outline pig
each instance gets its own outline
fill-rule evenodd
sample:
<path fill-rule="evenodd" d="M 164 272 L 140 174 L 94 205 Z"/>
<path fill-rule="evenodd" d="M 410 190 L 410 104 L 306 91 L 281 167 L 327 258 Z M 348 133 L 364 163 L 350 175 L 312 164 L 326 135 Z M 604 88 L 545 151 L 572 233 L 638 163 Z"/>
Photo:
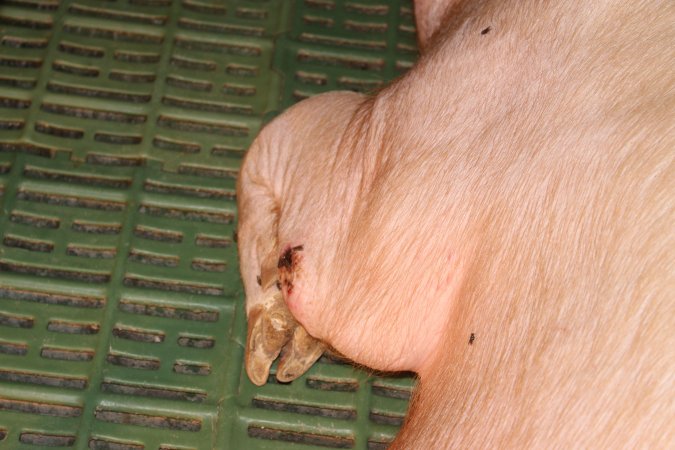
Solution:
<path fill-rule="evenodd" d="M 249 149 L 238 178 L 238 247 L 249 323 L 245 367 L 254 384 L 266 383 L 271 363 L 281 355 L 277 377 L 284 382 L 299 377 L 327 349 L 375 370 L 416 372 L 418 381 L 405 422 L 391 449 L 486 448 L 671 448 L 675 440 L 675 99 L 675 2 L 664 0 L 535 1 L 531 0 L 418 0 L 415 11 L 421 57 L 411 70 L 373 95 L 332 91 L 297 103 L 264 127 Z"/>

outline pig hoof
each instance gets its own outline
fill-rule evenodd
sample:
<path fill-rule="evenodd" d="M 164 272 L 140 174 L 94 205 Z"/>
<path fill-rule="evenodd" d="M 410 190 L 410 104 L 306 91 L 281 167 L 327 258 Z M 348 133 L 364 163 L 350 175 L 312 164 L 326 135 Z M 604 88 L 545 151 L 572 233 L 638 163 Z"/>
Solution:
<path fill-rule="evenodd" d="M 266 383 L 272 363 L 281 353 L 281 358 L 277 372 L 277 379 L 282 382 L 290 382 L 304 373 L 323 353 L 325 345 L 308 334 L 303 327 L 296 322 L 287 307 L 280 292 L 275 287 L 270 287 L 267 301 L 263 304 L 254 308 L 249 312 L 247 341 L 245 355 L 245 365 L 248 376 L 254 384 L 260 386 Z"/>
<path fill-rule="evenodd" d="M 309 369 L 323 353 L 325 349 L 325 345 L 320 341 L 310 336 L 302 326 L 297 325 L 290 341 L 286 344 L 281 353 L 281 359 L 278 367 L 276 376 L 279 381 L 284 382 L 289 382 L 299 377 Z"/>
<path fill-rule="evenodd" d="M 265 304 L 256 307 L 249 312 L 247 341 L 245 355 L 245 365 L 248 376 L 254 384 L 260 386 L 266 383 L 272 362 L 277 358 L 281 350 L 292 337 L 297 324 L 285 305 L 281 293 L 277 291 L 270 296 Z"/>

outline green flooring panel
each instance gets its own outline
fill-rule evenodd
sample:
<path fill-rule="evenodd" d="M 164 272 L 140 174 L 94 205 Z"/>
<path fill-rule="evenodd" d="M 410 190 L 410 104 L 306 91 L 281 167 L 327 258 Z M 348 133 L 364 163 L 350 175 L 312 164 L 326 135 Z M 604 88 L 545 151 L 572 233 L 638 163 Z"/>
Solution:
<path fill-rule="evenodd" d="M 0 5 L 0 281 L 0 449 L 68 448 L 93 449 L 208 449 L 385 448 L 402 422 L 413 382 L 410 377 L 382 378 L 324 358 L 303 377 L 287 385 L 271 381 L 259 388 L 249 383 L 242 366 L 246 324 L 233 235 L 236 222 L 235 182 L 242 155 L 263 124 L 285 108 L 307 96 L 333 89 L 372 90 L 409 69 L 417 54 L 410 1 L 266 0 L 249 1 L 145 0 L 1 0 Z"/>

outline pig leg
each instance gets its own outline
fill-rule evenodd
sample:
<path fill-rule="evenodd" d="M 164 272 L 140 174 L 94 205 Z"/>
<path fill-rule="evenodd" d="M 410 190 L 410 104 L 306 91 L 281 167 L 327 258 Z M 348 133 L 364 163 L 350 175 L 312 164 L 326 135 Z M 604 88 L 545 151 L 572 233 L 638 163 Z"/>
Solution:
<path fill-rule="evenodd" d="M 326 340 L 321 330 L 304 328 L 303 312 L 323 313 L 332 292 L 325 284 L 336 271 L 332 257 L 342 233 L 335 224 L 341 222 L 346 226 L 347 208 L 357 196 L 353 188 L 359 175 L 349 163 L 353 160 L 350 154 L 340 150 L 341 129 L 347 128 L 355 111 L 363 101 L 363 96 L 352 93 L 319 95 L 291 108 L 263 129 L 247 152 L 238 180 L 238 242 L 242 280 L 245 288 L 248 329 L 245 363 L 250 379 L 258 386 L 266 382 L 271 364 L 280 354 L 280 360 L 276 376 L 281 381 L 290 381 L 305 372 L 323 353 L 325 345 L 315 338 Z M 327 170 L 342 174 L 334 178 L 325 176 Z M 333 230 L 327 240 L 326 230 Z"/>
<path fill-rule="evenodd" d="M 257 385 L 263 385 L 267 380 L 271 364 L 281 353 L 282 357 L 277 372 L 277 378 L 283 382 L 288 382 L 305 372 L 323 353 L 324 345 L 311 337 L 294 319 L 286 307 L 280 289 L 277 243 L 277 218 L 274 200 L 269 191 L 264 184 L 258 184 L 256 180 L 242 175 L 242 184 L 248 184 L 240 201 L 242 206 L 239 224 L 239 239 L 248 240 L 248 236 L 253 236 L 252 245 L 240 247 L 241 257 L 242 273 L 251 278 L 245 284 L 247 288 L 247 305 L 248 327 L 245 361 L 245 366 L 250 379 Z"/>

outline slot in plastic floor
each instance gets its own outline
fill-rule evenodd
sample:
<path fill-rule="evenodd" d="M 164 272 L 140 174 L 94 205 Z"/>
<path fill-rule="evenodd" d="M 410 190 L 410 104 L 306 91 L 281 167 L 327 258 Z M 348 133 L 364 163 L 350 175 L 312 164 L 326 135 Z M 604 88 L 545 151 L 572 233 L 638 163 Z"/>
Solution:
<path fill-rule="evenodd" d="M 0 4 L 0 294 L 0 449 L 70 448 L 123 450 L 385 448 L 402 422 L 412 385 L 411 378 L 380 378 L 324 359 L 303 377 L 286 386 L 271 381 L 260 389 L 250 384 L 242 368 L 245 321 L 233 234 L 236 221 L 235 182 L 241 157 L 264 122 L 298 100 L 331 89 L 372 90 L 408 69 L 417 55 L 410 1 L 334 0 L 263 0 L 237 1 L 191 0 L 3 0 Z"/>

